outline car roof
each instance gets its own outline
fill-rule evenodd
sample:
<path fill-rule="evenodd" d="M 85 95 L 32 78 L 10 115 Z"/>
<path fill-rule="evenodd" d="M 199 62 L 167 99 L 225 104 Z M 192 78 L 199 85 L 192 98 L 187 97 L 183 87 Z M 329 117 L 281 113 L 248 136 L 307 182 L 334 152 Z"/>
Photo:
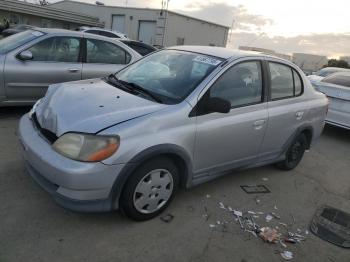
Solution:
<path fill-rule="evenodd" d="M 200 53 L 206 55 L 213 56 L 224 59 L 235 58 L 245 57 L 250 56 L 273 57 L 275 56 L 271 56 L 257 52 L 251 51 L 245 51 L 221 47 L 209 46 L 173 46 L 165 49 L 176 50 L 178 50 L 191 52 Z"/>
<path fill-rule="evenodd" d="M 83 36 L 84 34 L 84 32 L 78 31 L 74 31 L 65 29 L 47 28 L 40 28 L 34 27 L 36 28 L 32 28 L 32 30 L 38 31 L 49 34 L 67 34 L 75 36 Z"/>

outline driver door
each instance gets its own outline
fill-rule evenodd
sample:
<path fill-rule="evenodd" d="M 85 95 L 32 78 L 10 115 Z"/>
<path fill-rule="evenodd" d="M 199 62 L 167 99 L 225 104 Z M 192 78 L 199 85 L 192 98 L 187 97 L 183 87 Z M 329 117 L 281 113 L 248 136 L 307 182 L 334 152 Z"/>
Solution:
<path fill-rule="evenodd" d="M 12 52 L 7 55 L 4 70 L 6 95 L 8 100 L 16 101 L 17 100 L 21 101 L 32 102 L 44 96 L 49 85 L 51 84 L 79 80 L 81 80 L 82 63 L 80 61 L 80 48 L 81 38 L 66 36 L 55 36 L 46 38 L 23 50 L 17 50 Z M 32 59 L 23 61 L 18 58 L 18 53 L 26 50 L 30 51 L 32 55 Z"/>
<path fill-rule="evenodd" d="M 232 107 L 229 113 L 202 113 L 202 115 L 197 115 L 197 128 L 194 157 L 196 173 L 212 173 L 242 166 L 249 164 L 257 160 L 259 151 L 266 129 L 268 118 L 267 103 L 265 102 L 263 89 L 262 66 L 261 61 L 257 60 L 255 61 L 244 61 L 234 65 L 228 69 L 215 81 L 202 98 L 211 97 L 218 97 L 230 101 Z"/>

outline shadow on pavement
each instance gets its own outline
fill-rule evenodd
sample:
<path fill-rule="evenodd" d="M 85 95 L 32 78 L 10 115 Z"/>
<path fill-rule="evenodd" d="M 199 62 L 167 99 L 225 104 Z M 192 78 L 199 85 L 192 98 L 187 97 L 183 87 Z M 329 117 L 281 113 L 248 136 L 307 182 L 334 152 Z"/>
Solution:
<path fill-rule="evenodd" d="M 24 106 L 22 107 L 0 107 L 0 119 L 13 118 L 19 118 L 23 115 L 30 111 L 31 107 L 29 106 Z"/>
<path fill-rule="evenodd" d="M 347 129 L 329 125 L 327 124 L 324 129 L 322 136 L 324 136 L 335 139 L 339 141 L 350 143 L 350 130 L 347 130 Z"/>

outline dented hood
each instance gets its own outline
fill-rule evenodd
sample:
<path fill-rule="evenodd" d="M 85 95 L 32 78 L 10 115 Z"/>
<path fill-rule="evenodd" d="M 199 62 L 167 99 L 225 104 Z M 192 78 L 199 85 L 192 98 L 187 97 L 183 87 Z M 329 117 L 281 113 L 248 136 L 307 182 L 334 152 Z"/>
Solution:
<path fill-rule="evenodd" d="M 38 122 L 42 128 L 49 130 L 59 136 L 67 132 L 75 132 L 96 133 L 101 130 L 125 121 L 152 113 L 165 107 L 166 105 L 157 103 L 129 93 L 111 85 L 100 79 L 86 80 L 66 83 L 50 86 L 45 97 L 37 105 L 35 111 Z"/>

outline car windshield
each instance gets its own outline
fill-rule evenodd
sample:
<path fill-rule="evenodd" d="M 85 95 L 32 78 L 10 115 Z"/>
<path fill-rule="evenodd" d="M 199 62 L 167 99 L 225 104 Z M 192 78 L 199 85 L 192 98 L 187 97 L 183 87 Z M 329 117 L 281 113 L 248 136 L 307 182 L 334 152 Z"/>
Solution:
<path fill-rule="evenodd" d="M 150 55 L 119 72 L 116 76 L 119 80 L 137 85 L 161 98 L 164 103 L 171 104 L 179 103 L 194 90 L 199 83 L 203 81 L 205 77 L 209 75 L 223 60 L 219 58 L 190 52 L 171 50 L 163 50 Z"/>
<path fill-rule="evenodd" d="M 345 69 L 339 68 L 326 68 L 319 70 L 317 74 L 318 76 L 325 77 L 334 73 L 338 72 L 345 71 Z"/>
<path fill-rule="evenodd" d="M 22 32 L 21 32 L 5 38 L 1 40 L 0 41 L 0 54 L 5 54 L 15 49 L 20 46 L 29 42 L 43 35 L 44 35 L 44 33 L 37 31 L 30 30 Z"/>
<path fill-rule="evenodd" d="M 322 82 L 330 83 L 332 84 L 339 85 L 345 87 L 350 87 L 350 73 L 337 73 L 330 75 L 322 80 Z"/>

